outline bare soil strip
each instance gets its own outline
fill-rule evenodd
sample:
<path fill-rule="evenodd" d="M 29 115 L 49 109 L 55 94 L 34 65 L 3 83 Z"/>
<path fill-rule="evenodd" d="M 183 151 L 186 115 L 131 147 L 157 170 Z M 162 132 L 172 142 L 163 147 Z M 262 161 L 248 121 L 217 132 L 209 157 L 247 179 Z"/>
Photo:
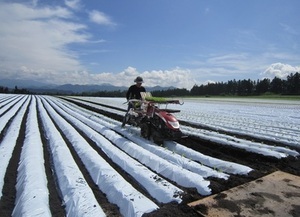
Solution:
<path fill-rule="evenodd" d="M 190 206 L 197 210 L 200 214 L 208 217 L 217 216 L 229 217 L 238 216 L 265 216 L 263 215 L 272 216 L 297 216 L 300 212 L 300 177 L 280 171 L 275 172 L 248 183 L 230 189 L 217 194 L 188 204 Z"/>

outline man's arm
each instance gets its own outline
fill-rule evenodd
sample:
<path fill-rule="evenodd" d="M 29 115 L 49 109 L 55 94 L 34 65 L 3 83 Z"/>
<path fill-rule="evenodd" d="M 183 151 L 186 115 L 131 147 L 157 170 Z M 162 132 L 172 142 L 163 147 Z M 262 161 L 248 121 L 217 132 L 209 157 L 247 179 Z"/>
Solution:
<path fill-rule="evenodd" d="M 129 100 L 129 98 L 132 92 L 132 86 L 130 86 L 126 94 L 126 99 Z"/>

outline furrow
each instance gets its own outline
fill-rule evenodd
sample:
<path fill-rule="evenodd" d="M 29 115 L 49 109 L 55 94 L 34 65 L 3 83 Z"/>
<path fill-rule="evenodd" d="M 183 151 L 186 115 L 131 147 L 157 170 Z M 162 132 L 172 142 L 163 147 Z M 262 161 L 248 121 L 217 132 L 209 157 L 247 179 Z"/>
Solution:
<path fill-rule="evenodd" d="M 61 192 L 64 203 L 65 203 L 67 216 L 105 216 L 105 215 L 94 196 L 92 191 L 88 185 L 69 150 L 64 140 L 49 116 L 44 106 L 39 101 L 38 106 L 39 110 L 48 141 L 54 164 L 54 170 L 57 177 L 58 184 Z"/>
<path fill-rule="evenodd" d="M 43 153 L 43 146 L 40 135 L 38 126 L 36 108 L 36 99 L 33 97 L 31 97 L 31 102 L 29 108 L 29 113 L 27 118 L 26 127 L 26 133 L 18 169 L 18 174 L 16 188 L 17 192 L 16 197 L 16 205 L 13 211 L 12 216 L 27 216 L 31 215 L 34 216 L 38 215 L 47 216 L 52 216 L 49 207 L 47 180 L 45 172 Z"/>
<path fill-rule="evenodd" d="M 211 193 L 211 191 L 208 187 L 209 181 L 204 180 L 203 177 L 195 173 L 191 172 L 171 163 L 144 149 L 138 145 L 128 140 L 106 127 L 102 126 L 94 121 L 80 115 L 77 115 L 74 121 L 78 119 L 83 121 L 90 126 L 91 126 L 103 135 L 108 138 L 116 144 L 119 148 L 123 150 L 130 155 L 137 159 L 142 163 L 146 165 L 153 170 L 157 172 L 167 178 L 174 181 L 178 184 L 185 187 L 195 187 L 200 194 L 206 195 Z M 75 115 L 77 114 L 70 109 L 68 109 L 68 113 L 72 113 Z M 76 123 L 81 125 L 81 122 Z"/>
<path fill-rule="evenodd" d="M 50 102 L 51 106 L 47 103 L 46 108 L 49 112 L 52 118 L 56 121 L 58 125 L 72 143 L 72 144 L 76 151 L 80 156 L 87 169 L 88 169 L 93 179 L 98 186 L 103 192 L 107 194 L 108 199 L 113 203 L 117 204 L 120 208 L 122 214 L 126 216 L 140 216 L 144 213 L 151 212 L 159 207 L 139 192 L 137 191 L 128 183 L 104 160 L 100 157 L 94 149 L 92 149 L 88 143 L 82 137 L 65 119 L 67 117 L 63 117 L 57 114 L 52 107 L 54 104 Z"/>

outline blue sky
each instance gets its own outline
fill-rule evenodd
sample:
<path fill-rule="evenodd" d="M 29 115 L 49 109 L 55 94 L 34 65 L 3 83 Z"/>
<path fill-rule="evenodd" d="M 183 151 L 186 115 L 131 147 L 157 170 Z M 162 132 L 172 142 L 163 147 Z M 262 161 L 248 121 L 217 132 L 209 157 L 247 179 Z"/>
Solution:
<path fill-rule="evenodd" d="M 0 79 L 11 78 L 27 79 L 57 84 L 93 84 L 110 83 L 116 85 L 128 86 L 133 83 L 134 78 L 139 75 L 145 79 L 145 86 L 153 86 L 157 85 L 182 87 L 190 89 L 194 84 L 199 84 L 237 79 L 256 79 L 280 77 L 285 78 L 288 74 L 300 71 L 300 25 L 299 0 L 189 0 L 91 0 L 87 1 L 79 0 L 34 0 L 28 1 L 22 0 L 0 0 Z"/>

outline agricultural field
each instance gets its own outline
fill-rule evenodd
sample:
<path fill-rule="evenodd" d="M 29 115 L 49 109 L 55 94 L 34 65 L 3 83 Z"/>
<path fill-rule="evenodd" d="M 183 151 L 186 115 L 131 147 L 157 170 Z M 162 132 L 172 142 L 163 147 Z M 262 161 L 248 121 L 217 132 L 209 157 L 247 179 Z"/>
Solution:
<path fill-rule="evenodd" d="M 141 137 L 138 128 L 131 126 L 120 127 L 126 108 L 125 100 L 121 98 L 75 97 L 59 97 L 39 95 L 18 95 L 0 94 L 0 216 L 33 216 L 37 215 L 48 216 L 175 216 L 199 216 L 197 210 L 188 206 L 189 203 L 249 182 L 279 170 L 295 175 L 300 176 L 300 101 L 242 99 L 185 99 L 183 105 L 169 105 L 168 108 L 179 109 L 181 113 L 174 113 L 180 122 L 182 131 L 187 137 L 177 141 L 165 141 L 163 145 L 158 145 Z"/>

